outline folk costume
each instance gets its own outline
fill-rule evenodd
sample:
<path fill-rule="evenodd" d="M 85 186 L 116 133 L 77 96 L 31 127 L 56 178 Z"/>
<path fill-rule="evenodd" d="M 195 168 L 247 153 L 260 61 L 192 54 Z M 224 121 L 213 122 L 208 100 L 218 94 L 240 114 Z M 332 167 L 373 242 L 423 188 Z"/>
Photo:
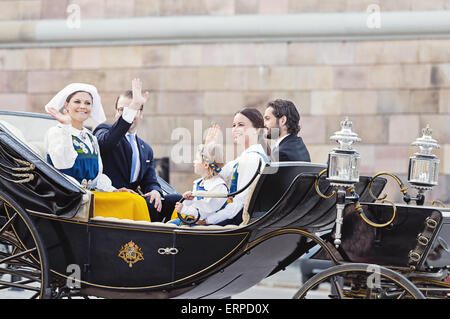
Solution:
<path fill-rule="evenodd" d="M 227 198 L 212 198 L 196 197 L 192 200 L 185 200 L 183 203 L 183 207 L 180 214 L 196 217 L 200 214 L 200 220 L 204 219 L 222 209 L 227 205 Z M 193 182 L 193 191 L 205 191 L 213 193 L 228 194 L 228 188 L 224 180 L 219 176 L 217 175 L 207 179 L 199 178 Z M 170 222 L 179 226 L 181 224 L 181 220 L 177 218 L 177 213 L 174 211 Z"/>
<path fill-rule="evenodd" d="M 229 191 L 231 193 L 243 188 L 249 182 L 256 172 L 260 161 L 267 162 L 269 161 L 261 144 L 254 144 L 245 150 L 239 157 L 225 165 L 219 174 L 230 186 Z M 213 214 L 211 214 L 205 219 L 207 224 L 227 225 L 231 224 L 238 225 L 242 222 L 242 212 L 249 195 L 249 187 L 233 198 L 232 202 L 229 203 L 222 209 Z"/>
<path fill-rule="evenodd" d="M 95 216 L 114 217 L 122 219 L 141 220 L 150 221 L 149 215 L 145 199 L 137 195 L 125 192 L 113 192 L 117 189 L 112 186 L 111 180 L 106 175 L 102 173 L 103 167 L 98 144 L 96 137 L 87 129 L 78 130 L 71 125 L 60 123 L 48 130 L 45 140 L 48 162 L 63 173 L 74 179 L 83 186 L 93 190 L 95 202 Z M 91 85 L 82 83 L 72 83 L 56 94 L 45 107 L 47 111 L 51 107 L 60 110 L 64 107 L 67 97 L 73 93 L 79 91 L 88 92 L 92 98 L 91 117 L 98 122 L 102 122 L 106 119 L 103 110 L 100 97 L 95 87 Z"/>

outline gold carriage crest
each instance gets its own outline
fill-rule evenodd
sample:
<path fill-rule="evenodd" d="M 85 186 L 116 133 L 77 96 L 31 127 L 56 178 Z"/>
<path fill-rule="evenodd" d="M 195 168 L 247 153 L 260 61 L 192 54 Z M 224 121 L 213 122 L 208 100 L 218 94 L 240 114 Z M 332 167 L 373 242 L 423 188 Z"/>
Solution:
<path fill-rule="evenodd" d="M 144 259 L 143 254 L 141 248 L 132 241 L 130 241 L 130 242 L 122 246 L 119 252 L 118 256 L 122 258 L 128 264 L 130 268 L 134 265 L 133 264 L 139 261 Z"/>

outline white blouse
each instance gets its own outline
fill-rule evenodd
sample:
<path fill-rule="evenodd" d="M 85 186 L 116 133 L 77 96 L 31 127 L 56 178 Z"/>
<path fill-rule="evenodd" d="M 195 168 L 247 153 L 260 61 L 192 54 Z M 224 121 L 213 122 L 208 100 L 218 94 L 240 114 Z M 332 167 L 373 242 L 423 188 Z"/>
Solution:
<path fill-rule="evenodd" d="M 235 163 L 238 163 L 237 173 L 238 172 L 237 190 L 242 189 L 249 182 L 256 172 L 259 162 L 263 160 L 262 156 L 255 152 L 265 154 L 263 147 L 259 144 L 254 144 L 244 151 L 239 157 L 225 165 L 219 174 L 227 183 L 229 186 L 234 170 Z M 206 224 L 216 224 L 222 221 L 235 217 L 246 204 L 249 194 L 249 187 L 247 189 L 237 195 L 233 198 L 233 202 L 229 203 L 221 210 L 213 214 L 209 215 L 206 219 Z"/>
<path fill-rule="evenodd" d="M 102 173 L 102 168 L 103 168 L 97 139 L 88 129 L 84 128 L 81 130 L 76 129 L 69 124 L 58 124 L 58 125 L 49 129 L 45 137 L 45 145 L 47 152 L 50 157 L 55 168 L 60 169 L 67 169 L 72 168 L 78 155 L 73 146 L 72 136 L 75 136 L 82 140 L 89 148 L 91 152 L 95 149 L 98 154 L 99 168 L 99 172 L 97 176 L 93 181 L 93 188 L 103 191 L 111 192 L 115 190 L 109 177 Z M 94 142 L 93 146 L 91 142 L 87 135 L 90 135 Z"/>

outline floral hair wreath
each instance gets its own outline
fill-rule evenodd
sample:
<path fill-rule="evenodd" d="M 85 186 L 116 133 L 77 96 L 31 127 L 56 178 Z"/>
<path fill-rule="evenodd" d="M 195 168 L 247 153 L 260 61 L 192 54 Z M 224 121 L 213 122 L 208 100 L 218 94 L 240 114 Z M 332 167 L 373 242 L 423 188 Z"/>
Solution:
<path fill-rule="evenodd" d="M 202 150 L 200 153 L 201 156 L 204 160 L 209 166 L 211 168 L 216 172 L 219 173 L 221 172 L 221 168 L 217 167 L 211 160 L 209 160 L 205 153 Z"/>

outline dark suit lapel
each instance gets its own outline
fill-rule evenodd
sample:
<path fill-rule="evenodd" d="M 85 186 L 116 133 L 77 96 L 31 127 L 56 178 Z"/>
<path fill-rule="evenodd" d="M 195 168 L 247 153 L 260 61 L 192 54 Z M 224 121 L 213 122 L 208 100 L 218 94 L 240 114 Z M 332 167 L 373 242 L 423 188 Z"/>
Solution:
<path fill-rule="evenodd" d="M 289 140 L 297 138 L 296 137 L 296 136 L 291 134 L 287 136 L 280 142 L 278 147 L 282 147 L 280 146 L 288 142 Z"/>
<path fill-rule="evenodd" d="M 289 135 L 285 137 L 272 151 L 272 153 L 274 153 L 279 152 L 279 151 L 283 144 L 285 144 L 289 138 L 290 139 L 292 136 L 293 135 Z"/>

